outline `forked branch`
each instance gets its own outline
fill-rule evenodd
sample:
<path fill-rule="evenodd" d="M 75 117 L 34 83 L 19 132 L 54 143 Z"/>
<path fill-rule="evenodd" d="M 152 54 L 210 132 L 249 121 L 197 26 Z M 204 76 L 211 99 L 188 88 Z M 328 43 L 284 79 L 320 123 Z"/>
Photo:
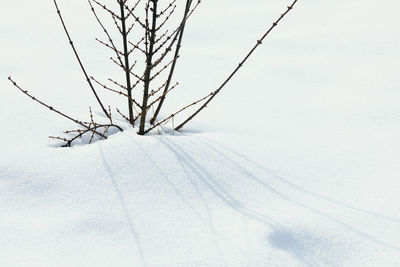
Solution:
<path fill-rule="evenodd" d="M 102 28 L 108 39 L 110 44 L 111 44 L 111 47 L 109 45 L 105 44 L 107 47 L 111 48 L 115 52 L 118 59 L 121 65 L 122 65 L 121 53 L 116 47 L 109 33 L 99 18 L 91 2 L 91 0 L 88 0 L 88 2 L 91 8 L 91 10 L 96 19 L 100 26 Z"/>
<path fill-rule="evenodd" d="M 185 27 L 187 19 L 190 13 L 190 9 L 192 2 L 192 0 L 187 0 L 184 15 L 183 17 L 178 31 L 179 37 L 177 35 L 174 39 L 178 38 L 177 47 L 176 45 L 174 59 L 172 64 L 171 67 L 164 90 L 162 98 L 161 98 L 159 103 L 153 116 L 150 121 L 150 124 L 154 124 L 162 107 L 166 97 L 166 93 L 168 92 L 172 79 L 176 65 L 176 64 L 179 54 L 183 37 Z M 200 2 L 199 0 L 197 4 L 195 7 L 196 8 Z"/>
<path fill-rule="evenodd" d="M 94 137 L 94 133 L 98 131 L 98 129 L 104 128 L 103 136 L 100 136 L 100 140 L 104 138 L 107 138 L 106 135 L 108 132 L 109 128 L 114 127 L 118 129 L 119 131 L 123 131 L 123 129 L 117 125 L 113 124 L 97 124 L 92 126 L 91 125 L 88 129 L 82 130 L 69 131 L 65 133 L 70 133 L 75 132 L 76 134 L 75 136 L 69 139 L 65 138 L 57 137 L 53 136 L 49 136 L 49 138 L 60 140 L 65 142 L 65 144 L 61 146 L 64 147 L 71 147 L 72 143 L 76 140 L 84 136 L 85 134 L 92 133 L 90 137 L 89 144 L 92 143 Z"/>
<path fill-rule="evenodd" d="M 292 4 L 291 5 L 287 7 L 287 9 L 272 25 L 257 42 L 256 44 L 244 58 L 234 70 L 228 77 L 220 86 L 220 87 L 213 92 L 210 94 L 212 94 L 210 98 L 197 110 L 191 115 L 183 122 L 175 128 L 175 130 L 179 130 L 187 123 L 191 120 L 209 104 L 214 98 L 225 86 L 232 78 L 254 52 L 262 43 L 263 41 L 278 24 L 287 14 L 291 11 L 298 0 L 294 0 Z"/>
<path fill-rule="evenodd" d="M 196 105 L 201 102 L 213 96 L 213 93 L 210 93 L 210 94 L 188 105 L 182 108 L 176 112 L 172 114 L 168 117 L 164 119 L 156 124 L 155 124 L 151 127 L 144 132 L 147 133 L 149 132 L 158 126 L 166 122 L 172 118 L 173 118 L 180 113 L 189 108 Z"/>

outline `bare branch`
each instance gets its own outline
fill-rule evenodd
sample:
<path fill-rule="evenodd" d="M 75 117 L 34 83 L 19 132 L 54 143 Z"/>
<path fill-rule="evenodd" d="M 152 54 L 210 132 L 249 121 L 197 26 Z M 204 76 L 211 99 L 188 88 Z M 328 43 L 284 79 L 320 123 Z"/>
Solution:
<path fill-rule="evenodd" d="M 129 35 L 129 34 L 134 27 L 135 25 L 135 23 L 132 23 L 130 27 L 128 29 L 126 34 Z"/>
<path fill-rule="evenodd" d="M 149 104 L 147 106 L 146 111 L 150 110 L 150 108 L 152 108 L 154 104 L 156 104 L 161 99 L 162 95 L 160 96 Z M 176 86 L 177 88 L 178 83 L 177 83 L 172 87 L 171 87 L 167 93 L 174 89 Z M 138 116 L 135 119 L 135 120 L 141 116 L 142 115 L 141 111 L 139 114 L 138 112 Z"/>
<path fill-rule="evenodd" d="M 125 8 L 128 12 L 128 16 L 132 16 L 135 20 L 135 21 L 139 23 L 139 26 L 140 24 L 142 28 L 147 29 L 146 24 L 141 21 L 140 18 L 133 13 L 134 10 L 130 9 L 129 8 L 124 2 L 123 4 Z"/>
<path fill-rule="evenodd" d="M 108 80 L 114 84 L 118 86 L 123 89 L 127 90 L 127 88 L 123 85 L 113 80 L 114 79 L 109 78 Z"/>
<path fill-rule="evenodd" d="M 132 71 L 132 69 L 136 64 L 137 61 L 135 61 L 132 66 L 128 69 L 128 72 L 140 81 L 143 81 L 143 76 L 144 75 L 140 76 Z M 110 59 L 125 72 L 127 71 L 125 66 L 123 65 L 122 65 L 113 58 L 111 57 Z M 123 87 L 127 90 L 128 90 L 127 87 Z M 120 83 L 119 86 L 121 86 Z M 131 89 L 133 88 L 132 86 Z"/>
<path fill-rule="evenodd" d="M 95 40 L 104 46 L 112 50 L 118 54 L 118 58 L 117 56 L 118 60 L 119 58 L 120 64 L 123 64 L 121 60 L 121 59 L 120 55 L 124 55 L 123 54 L 121 51 L 117 50 L 116 49 L 116 48 L 108 44 L 97 38 L 95 38 Z"/>
<path fill-rule="evenodd" d="M 178 36 L 179 32 L 175 32 L 176 35 L 172 40 L 168 46 L 162 53 L 160 57 L 156 60 L 155 61 L 156 64 L 158 64 L 172 51 L 172 47 L 176 41 Z M 158 48 L 155 49 L 154 54 L 157 54 L 164 46 L 166 44 L 171 40 L 172 36 L 170 35 L 160 44 Z"/>
<path fill-rule="evenodd" d="M 116 17 L 112 16 L 112 18 L 116 27 L 120 33 L 121 34 L 122 34 L 122 30 L 120 26 L 119 25 L 118 21 L 117 21 Z"/>
<path fill-rule="evenodd" d="M 126 97 L 129 98 L 128 94 L 125 93 L 121 91 L 119 91 L 107 86 L 104 84 L 100 82 L 93 77 L 90 78 L 97 83 L 97 84 L 101 86 L 105 89 Z M 136 106 L 140 108 L 141 107 L 140 105 L 136 100 L 132 98 L 131 100 Z M 120 86 L 122 85 L 117 85 Z"/>
<path fill-rule="evenodd" d="M 138 0 L 135 4 L 130 10 L 132 13 L 134 11 L 141 1 L 142 0 Z"/>
<path fill-rule="evenodd" d="M 129 118 L 122 113 L 118 108 L 116 108 L 117 112 L 128 122 L 130 122 Z"/>
<path fill-rule="evenodd" d="M 82 72 L 83 72 L 90 87 L 92 91 L 95 96 L 98 103 L 102 109 L 105 115 L 108 117 L 110 116 L 107 112 L 100 99 L 97 94 L 96 90 L 94 88 L 86 71 L 86 70 L 83 65 L 75 47 L 68 31 L 65 24 L 60 11 L 58 7 L 57 2 L 58 1 L 54 0 L 54 3 L 59 17 L 65 32 L 68 38 L 70 44 L 73 50 L 77 60 L 81 68 Z"/>
<path fill-rule="evenodd" d="M 168 34 L 169 30 L 166 30 L 162 35 L 155 40 L 155 43 L 158 43 Z"/>
<path fill-rule="evenodd" d="M 121 65 L 123 65 L 122 60 L 120 56 L 121 51 L 120 53 L 119 51 L 116 47 L 110 35 L 105 27 L 100 20 L 91 2 L 91 0 L 88 0 L 88 2 L 91 8 L 92 12 L 94 15 L 97 21 L 103 30 L 106 35 L 107 36 L 112 48 L 114 49 L 111 49 L 115 52 L 118 59 Z"/>
<path fill-rule="evenodd" d="M 129 96 L 127 94 L 122 92 L 123 91 L 119 91 L 107 86 L 94 78 L 95 77 L 91 76 L 91 79 L 97 83 L 97 84 L 101 86 L 105 89 L 119 94 L 122 95 L 127 96 L 125 97 Z"/>
<path fill-rule="evenodd" d="M 119 19 L 117 20 L 121 20 L 121 17 L 116 14 L 110 9 L 106 7 L 107 6 L 100 3 L 96 0 L 90 0 L 92 1 L 101 7 L 106 11 L 114 18 Z"/>
<path fill-rule="evenodd" d="M 130 71 L 132 74 L 132 70 L 135 65 L 136 67 L 137 61 L 136 59 L 135 61 L 131 66 L 129 69 L 129 73 Z M 140 80 L 142 79 L 141 77 Z"/>
<path fill-rule="evenodd" d="M 174 0 L 168 4 L 168 6 L 157 15 L 159 17 L 163 15 L 175 4 L 176 0 Z M 176 5 L 175 6 L 176 8 Z"/>
<path fill-rule="evenodd" d="M 156 29 L 156 31 L 160 30 L 170 18 L 173 13 L 174 13 L 176 9 L 176 5 L 175 5 L 168 15 L 164 20 Z"/>
<path fill-rule="evenodd" d="M 167 92 L 174 73 L 177 58 L 178 58 L 184 31 L 187 19 L 189 15 L 190 9 L 192 2 L 192 0 L 187 0 L 186 4 L 185 11 L 182 21 L 180 25 L 180 28 L 177 34 L 174 39 L 175 39 L 175 41 L 179 34 L 178 42 L 175 50 L 175 54 L 173 62 L 168 76 L 167 83 L 164 90 L 163 96 L 160 101 L 153 116 L 150 120 L 150 122 L 152 125 L 155 121 L 161 109 L 166 97 L 166 92 Z M 161 57 L 157 63 L 161 61 L 168 51 L 167 49 L 167 52 L 162 56 Z M 200 0 L 195 7 L 196 8 L 200 2 Z"/>
<path fill-rule="evenodd" d="M 210 93 L 210 94 L 188 105 L 182 108 L 176 112 L 172 114 L 168 117 L 159 122 L 148 129 L 144 132 L 147 133 L 149 132 L 158 126 L 162 124 L 185 110 L 205 100 L 210 97 L 212 97 L 213 93 Z"/>
<path fill-rule="evenodd" d="M 149 108 L 155 104 L 159 101 L 160 101 L 161 98 L 165 96 L 165 94 L 169 93 L 171 91 L 179 85 L 178 81 L 177 83 L 170 88 L 169 89 L 168 91 L 161 95 L 153 101 L 148 105 Z"/>
<path fill-rule="evenodd" d="M 166 84 L 167 81 L 165 81 L 158 89 L 154 90 L 153 90 L 149 93 L 149 97 L 151 97 L 158 93 Z"/>
<path fill-rule="evenodd" d="M 207 106 L 209 102 L 211 102 L 213 99 L 231 79 L 238 71 L 248 59 L 254 52 L 262 43 L 262 42 L 278 24 L 287 14 L 291 11 L 298 0 L 294 0 L 294 2 L 289 6 L 288 6 L 286 11 L 282 14 L 280 16 L 265 33 L 257 42 L 256 44 L 244 58 L 234 70 L 228 77 L 220 86 L 220 87 L 210 94 L 212 94 L 212 95 L 201 107 L 190 116 L 182 123 L 175 128 L 175 130 L 179 130 L 180 129 L 188 122 Z"/>
<path fill-rule="evenodd" d="M 77 135 L 70 139 L 63 138 L 59 137 L 49 136 L 49 138 L 60 140 L 66 142 L 62 147 L 71 147 L 72 143 L 79 138 L 88 133 L 92 133 L 91 134 L 89 142 L 90 144 L 93 140 L 94 135 L 92 134 L 98 132 L 98 129 L 104 128 L 106 130 L 101 134 L 100 139 L 107 139 L 106 135 L 108 131 L 108 128 L 112 127 L 116 128 L 122 132 L 123 130 L 120 126 L 113 124 L 99 124 L 82 131 L 77 132 Z"/>
<path fill-rule="evenodd" d="M 134 47 L 128 52 L 129 56 L 133 51 L 137 49 L 143 53 L 143 54 L 147 54 L 145 53 L 147 52 L 138 46 L 143 42 L 144 39 L 145 41 L 145 37 L 142 38 L 142 39 L 138 41 L 139 42 L 135 44 L 130 41 L 127 41 Z"/>
<path fill-rule="evenodd" d="M 43 106 L 67 119 L 72 121 L 78 124 L 87 129 L 90 129 L 90 127 L 89 127 L 83 122 L 73 118 L 70 116 L 47 104 L 33 96 L 26 90 L 24 90 L 10 77 L 8 77 L 8 80 L 18 89 L 27 96 L 36 102 Z M 105 137 L 100 133 L 96 131 L 95 133 L 107 139 L 106 137 Z"/>
<path fill-rule="evenodd" d="M 152 80 L 153 80 L 159 75 L 172 64 L 180 57 L 178 55 L 177 57 L 173 59 L 162 68 L 155 74 L 149 79 Z M 152 68 L 153 68 L 156 66 L 153 64 Z"/>
<path fill-rule="evenodd" d="M 125 66 L 122 64 L 121 64 L 112 57 L 110 57 L 110 60 L 114 62 L 112 63 L 114 63 L 123 70 L 125 70 Z"/>

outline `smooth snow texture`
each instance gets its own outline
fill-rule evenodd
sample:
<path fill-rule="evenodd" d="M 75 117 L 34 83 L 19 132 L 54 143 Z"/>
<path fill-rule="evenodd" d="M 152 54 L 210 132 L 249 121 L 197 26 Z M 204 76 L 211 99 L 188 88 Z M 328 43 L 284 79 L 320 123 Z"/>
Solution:
<path fill-rule="evenodd" d="M 140 137 L 125 125 L 125 131 L 90 145 L 78 145 L 68 149 L 59 148 L 46 136 L 59 134 L 75 126 L 32 102 L 10 85 L 6 78 L 11 74 L 25 89 L 69 114 L 84 119 L 88 119 L 88 106 L 97 107 L 69 48 L 51 1 L 34 2 L 26 0 L 4 4 L 1 11 L 0 94 L 0 267 L 49 266 L 252 266 L 400 266 L 400 104 L 400 79 L 397 72 L 400 68 L 398 2 L 393 0 L 377 1 L 301 1 L 264 43 L 241 71 L 207 109 L 180 133 Z M 183 105 L 215 89 L 286 6 L 289 1 L 235 1 L 219 0 L 203 2 L 189 24 L 176 75 L 181 84 L 171 96 L 163 114 L 168 115 L 176 105 Z M 101 77 L 117 71 L 106 61 L 109 53 L 95 43 L 94 36 L 103 37 L 90 13 L 86 1 L 60 1 L 60 7 L 89 72 Z M 101 91 L 100 96 L 113 106 L 125 107 L 117 96 Z"/>

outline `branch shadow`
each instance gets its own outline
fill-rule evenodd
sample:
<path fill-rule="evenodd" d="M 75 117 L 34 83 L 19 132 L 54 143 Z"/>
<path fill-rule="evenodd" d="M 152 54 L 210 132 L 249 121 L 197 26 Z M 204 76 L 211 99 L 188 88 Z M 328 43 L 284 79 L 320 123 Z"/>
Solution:
<path fill-rule="evenodd" d="M 235 155 L 245 161 L 251 164 L 267 173 L 272 177 L 303 193 L 308 195 L 337 205 L 355 211 L 368 215 L 382 219 L 387 220 L 400 225 L 400 220 L 384 215 L 374 212 L 352 206 L 348 204 L 320 195 L 316 193 L 303 188 L 291 182 L 287 179 L 280 175 L 266 168 L 260 164 L 250 159 L 244 155 L 237 152 L 223 145 L 212 140 L 207 138 L 203 138 L 203 140 L 199 140 L 204 144 L 216 152 L 219 151 L 209 144 L 211 143 L 220 147 L 229 152 Z"/>
<path fill-rule="evenodd" d="M 165 157 L 174 157 L 179 164 L 186 180 L 190 183 L 206 211 L 206 216 L 202 215 L 188 200 L 184 193 L 174 184 L 170 173 L 165 172 L 160 162 L 156 162 L 150 152 L 134 138 L 128 135 L 123 135 L 134 144 L 132 151 L 139 150 L 183 202 L 197 217 L 209 227 L 214 236 L 215 249 L 220 250 L 216 236 L 230 241 L 215 229 L 210 204 L 204 193 L 211 194 L 222 203 L 234 211 L 267 227 L 273 231 L 265 239 L 271 246 L 287 252 L 306 265 L 311 266 L 319 266 L 321 259 L 313 251 L 322 244 L 323 239 L 305 231 L 299 233 L 281 225 L 277 220 L 268 215 L 253 208 L 239 195 L 226 186 L 223 181 L 203 165 L 203 161 L 198 159 L 199 156 L 206 159 L 211 158 L 225 164 L 227 168 L 232 168 L 235 172 L 240 174 L 238 178 L 259 186 L 269 193 L 287 202 L 292 205 L 312 212 L 342 227 L 364 239 L 388 249 L 398 252 L 399 248 L 375 237 L 345 222 L 326 211 L 305 203 L 283 192 L 281 188 L 274 186 L 270 179 L 278 180 L 302 195 L 306 195 L 318 200 L 326 201 L 333 205 L 343 207 L 347 209 L 392 222 L 399 223 L 396 219 L 373 212 L 357 208 L 310 191 L 295 184 L 266 168 L 262 165 L 231 149 L 213 140 L 201 137 L 194 138 L 163 136 L 148 136 L 142 138 L 153 138 L 166 149 Z M 114 176 L 103 155 L 101 156 L 115 187 L 120 197 L 120 201 L 124 208 L 127 218 L 132 226 L 135 238 L 137 237 L 124 200 Z M 263 175 L 254 175 L 254 169 L 262 170 Z M 182 139 L 189 140 L 190 144 L 181 143 Z M 192 156 L 193 149 L 196 154 Z"/>
<path fill-rule="evenodd" d="M 243 167 L 236 161 L 235 161 L 220 150 L 216 149 L 215 146 L 217 146 L 236 155 L 247 162 L 261 169 L 272 177 L 292 187 L 300 192 L 319 199 L 356 211 L 393 222 L 400 223 L 399 221 L 393 218 L 350 206 L 346 204 L 325 197 L 302 188 L 290 182 L 286 179 L 263 167 L 262 165 L 250 160 L 245 156 L 221 144 L 209 139 L 202 138 L 199 142 L 208 147 L 208 149 L 216 153 L 229 162 L 233 164 L 245 174 L 243 177 L 246 177 L 255 181 L 273 193 L 279 196 L 283 199 L 298 206 L 309 210 L 336 223 L 357 234 L 364 239 L 371 241 L 384 247 L 396 251 L 400 251 L 400 248 L 387 243 L 376 238 L 343 222 L 336 218 L 311 206 L 295 200 L 285 195 L 262 180 Z"/>
<path fill-rule="evenodd" d="M 99 150 L 102 162 L 102 164 L 107 172 L 114 188 L 126 219 L 128 225 L 132 235 L 136 243 L 138 253 L 139 253 L 141 259 L 142 265 L 142 266 L 147 267 L 146 263 L 143 250 L 141 244 L 139 235 L 135 228 L 132 217 L 128 209 L 125 199 L 118 183 L 115 177 L 115 175 L 107 161 L 101 144 L 99 144 Z"/>
<path fill-rule="evenodd" d="M 299 238 L 298 234 L 296 235 L 284 227 L 278 222 L 270 217 L 253 209 L 243 201 L 236 197 L 218 181 L 217 177 L 209 172 L 186 151 L 167 138 L 160 138 L 157 140 L 169 149 L 179 162 L 183 169 L 187 169 L 191 173 L 209 190 L 227 206 L 246 217 L 256 221 L 272 229 L 272 232 L 266 239 L 271 245 L 292 255 L 299 261 L 308 266 L 319 266 L 319 259 L 310 252 L 310 246 L 306 247 L 304 244 L 306 240 Z M 239 166 L 237 162 L 230 162 L 242 171 L 244 172 L 245 176 L 250 176 L 255 179 L 255 178 L 250 172 Z M 268 186 L 269 190 L 277 194 L 281 197 L 289 200 L 287 197 L 272 188 Z M 318 247 L 321 243 L 315 242 L 313 246 Z M 201 153 L 209 154 L 211 151 L 204 151 Z M 188 180 L 190 176 L 191 175 L 187 175 Z"/>
<path fill-rule="evenodd" d="M 229 151 L 239 156 L 243 159 L 268 173 L 271 176 L 291 186 L 297 190 L 305 194 L 322 199 L 349 209 L 358 211 L 373 216 L 393 222 L 398 223 L 398 220 L 372 212 L 356 208 L 337 201 L 335 201 L 304 189 L 292 183 L 255 162 L 248 159 L 244 156 L 222 145 L 208 139 L 204 139 L 200 138 L 200 144 L 193 143 L 193 146 L 205 146 L 210 150 L 201 152 L 205 154 L 211 153 L 216 154 L 224 160 L 229 162 L 239 170 L 243 174 L 242 178 L 250 179 L 254 181 L 287 202 L 306 209 L 327 219 L 345 228 L 363 238 L 389 249 L 400 251 L 398 247 L 392 245 L 378 239 L 348 224 L 347 224 L 327 213 L 319 210 L 309 205 L 300 202 L 286 195 L 266 182 L 252 174 L 249 170 L 241 166 L 239 162 L 232 159 L 223 151 Z M 238 200 L 221 186 L 220 187 L 214 177 L 203 168 L 197 161 L 181 148 L 172 142 L 167 138 L 160 138 L 159 141 L 169 148 L 181 163 L 193 171 L 202 182 L 222 200 L 226 205 L 248 217 L 261 221 L 276 229 L 282 229 L 279 224 L 275 222 L 270 218 L 266 221 L 266 216 L 250 209 L 242 202 Z M 220 146 L 223 150 L 216 149 L 215 146 Z"/>
<path fill-rule="evenodd" d="M 241 213 L 246 216 L 263 223 L 275 229 L 279 229 L 280 227 L 279 223 L 275 221 L 271 218 L 252 209 L 248 207 L 245 203 L 234 196 L 222 185 L 218 181 L 218 180 L 185 151 L 167 138 L 158 138 L 158 141 L 168 148 L 171 153 L 175 156 L 181 166 L 186 171 L 187 175 L 189 172 L 194 174 L 196 178 L 218 198 L 224 203 L 231 208 L 236 211 Z M 189 175 L 186 178 L 191 179 Z"/>
<path fill-rule="evenodd" d="M 159 163 L 155 162 L 152 157 L 145 149 L 142 145 L 133 138 L 128 135 L 126 137 L 132 141 L 136 146 L 152 164 L 161 175 L 167 183 L 174 191 L 176 194 L 182 201 L 199 219 L 201 221 L 207 225 L 213 235 L 213 241 L 216 249 L 219 254 L 221 259 L 225 262 L 221 249 L 216 238 L 217 236 L 222 239 L 228 242 L 233 246 L 239 249 L 236 245 L 230 242 L 228 238 L 221 233 L 216 230 L 213 223 L 213 220 L 209 205 L 206 200 L 203 196 L 197 185 L 190 175 L 188 170 L 184 167 L 183 169 L 187 178 L 194 189 L 198 195 L 204 206 L 207 214 L 207 218 L 204 218 L 200 212 L 188 201 L 184 195 L 174 184 L 168 176 L 162 169 L 159 165 Z M 162 142 L 159 137 L 155 137 L 158 141 Z M 245 252 L 241 251 L 245 254 Z M 228 266 L 227 264 L 224 265 Z"/>

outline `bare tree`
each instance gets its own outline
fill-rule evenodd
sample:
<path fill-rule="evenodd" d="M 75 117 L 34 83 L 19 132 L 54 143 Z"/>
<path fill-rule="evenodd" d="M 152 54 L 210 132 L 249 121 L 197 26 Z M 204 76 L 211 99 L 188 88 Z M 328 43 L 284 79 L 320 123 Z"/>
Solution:
<path fill-rule="evenodd" d="M 276 20 L 234 70 L 218 88 L 207 95 L 180 108 L 159 122 L 158 117 L 169 93 L 180 84 L 173 81 L 174 74 L 180 54 L 186 23 L 201 2 L 200 0 L 185 0 L 180 9 L 176 3 L 177 0 L 164 1 L 152 0 L 117 0 L 112 7 L 106 6 L 102 0 L 88 0 L 89 5 L 92 13 L 105 35 L 106 41 L 96 38 L 98 42 L 107 49 L 111 49 L 116 56 L 110 59 L 121 71 L 123 79 L 119 81 L 109 78 L 106 82 L 89 75 L 73 42 L 56 0 L 53 0 L 59 18 L 75 57 L 94 96 L 99 106 L 109 121 L 108 123 L 95 123 L 90 107 L 90 122 L 84 122 L 75 119 L 39 100 L 23 89 L 10 77 L 9 78 L 13 85 L 29 97 L 40 104 L 79 125 L 79 129 L 64 132 L 71 135 L 69 138 L 61 137 L 50 137 L 65 141 L 65 146 L 70 146 L 75 140 L 86 135 L 90 135 L 89 143 L 93 141 L 94 136 L 103 139 L 107 138 L 108 129 L 112 127 L 122 131 L 122 127 L 113 123 L 111 108 L 106 109 L 96 90 L 95 85 L 126 98 L 127 108 L 127 115 L 116 107 L 117 113 L 121 116 L 133 127 L 138 119 L 139 123 L 138 135 L 143 135 L 164 124 L 182 112 L 197 105 L 201 106 L 174 129 L 179 130 L 207 106 L 239 70 L 269 34 L 296 4 L 297 0 L 294 0 L 284 13 Z M 113 25 L 112 34 L 109 28 L 110 23 L 106 23 L 100 17 L 97 9 L 101 9 L 109 18 Z M 155 110 L 150 119 L 148 114 L 150 109 Z M 119 41 L 112 40 L 115 35 L 119 36 Z"/>

